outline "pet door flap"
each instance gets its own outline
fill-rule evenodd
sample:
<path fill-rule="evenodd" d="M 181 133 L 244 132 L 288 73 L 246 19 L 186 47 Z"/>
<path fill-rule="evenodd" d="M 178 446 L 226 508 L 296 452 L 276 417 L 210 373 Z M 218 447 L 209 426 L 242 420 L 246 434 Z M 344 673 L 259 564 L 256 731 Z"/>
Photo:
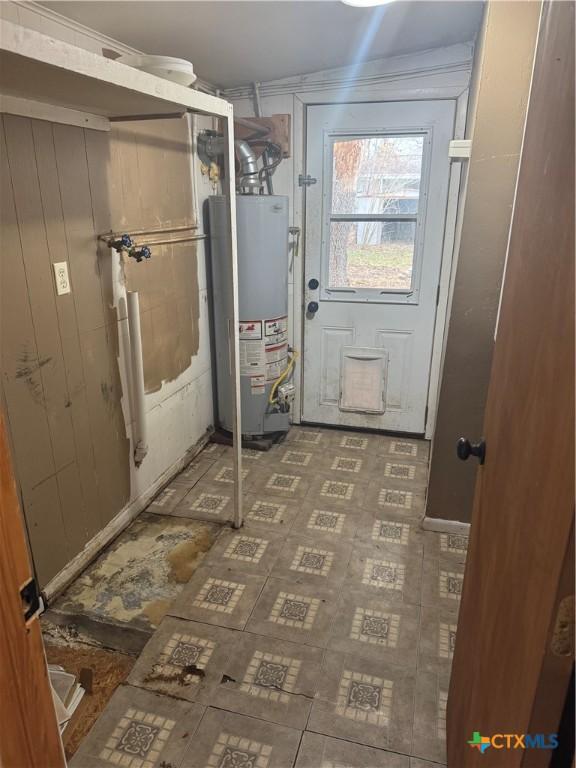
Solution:
<path fill-rule="evenodd" d="M 388 354 L 385 349 L 346 346 L 342 348 L 340 395 L 339 408 L 344 411 L 353 411 L 358 412 L 380 414 L 385 412 Z"/>

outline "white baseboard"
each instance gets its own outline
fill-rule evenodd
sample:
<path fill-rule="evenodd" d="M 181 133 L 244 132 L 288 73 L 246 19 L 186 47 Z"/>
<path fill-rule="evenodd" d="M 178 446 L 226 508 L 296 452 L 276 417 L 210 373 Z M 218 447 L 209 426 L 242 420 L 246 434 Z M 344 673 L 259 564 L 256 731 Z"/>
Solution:
<path fill-rule="evenodd" d="M 180 459 L 165 471 L 153 484 L 147 491 L 126 506 L 100 531 L 85 545 L 84 549 L 73 558 L 47 585 L 42 591 L 49 602 L 64 591 L 67 587 L 108 544 L 115 538 L 146 508 L 162 487 L 168 483 L 194 459 L 206 445 L 210 436 L 206 434 Z"/>
<path fill-rule="evenodd" d="M 422 527 L 424 530 L 442 533 L 447 533 L 465 535 L 469 535 L 470 525 L 469 523 L 428 517 L 426 515 L 422 523 Z"/>

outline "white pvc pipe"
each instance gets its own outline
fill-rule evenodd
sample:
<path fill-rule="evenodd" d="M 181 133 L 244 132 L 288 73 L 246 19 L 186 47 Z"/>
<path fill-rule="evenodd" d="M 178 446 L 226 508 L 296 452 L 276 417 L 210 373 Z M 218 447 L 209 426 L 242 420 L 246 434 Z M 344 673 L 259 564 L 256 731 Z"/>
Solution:
<path fill-rule="evenodd" d="M 127 292 L 127 304 L 128 324 L 130 343 L 133 396 L 134 409 L 133 432 L 134 458 L 136 466 L 140 466 L 148 451 L 147 427 L 145 405 L 144 373 L 138 292 Z"/>

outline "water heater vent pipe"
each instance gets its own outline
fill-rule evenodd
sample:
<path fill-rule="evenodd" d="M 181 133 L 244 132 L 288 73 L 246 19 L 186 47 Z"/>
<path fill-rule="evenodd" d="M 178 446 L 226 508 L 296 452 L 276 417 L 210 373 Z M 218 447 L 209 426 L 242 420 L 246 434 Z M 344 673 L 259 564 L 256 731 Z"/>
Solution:
<path fill-rule="evenodd" d="M 240 188 L 260 188 L 259 173 L 255 153 L 247 141 L 236 139 L 235 144 L 236 152 L 240 163 L 239 182 Z"/>

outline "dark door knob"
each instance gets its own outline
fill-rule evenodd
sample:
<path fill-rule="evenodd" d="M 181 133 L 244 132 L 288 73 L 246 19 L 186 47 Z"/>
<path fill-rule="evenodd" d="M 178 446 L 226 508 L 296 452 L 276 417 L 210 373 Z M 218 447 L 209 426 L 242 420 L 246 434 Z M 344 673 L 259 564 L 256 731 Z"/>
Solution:
<path fill-rule="evenodd" d="M 482 439 L 477 443 L 471 443 L 467 438 L 461 437 L 457 443 L 457 457 L 465 462 L 471 455 L 477 457 L 481 465 L 483 465 L 485 460 L 486 446 L 484 439 Z"/>
<path fill-rule="evenodd" d="M 310 302 L 309 302 L 307 306 L 307 310 L 308 314 L 314 315 L 318 310 L 319 306 L 318 302 L 312 301 Z"/>
<path fill-rule="evenodd" d="M 309 280 L 308 287 L 312 290 L 317 290 L 319 286 L 319 281 L 315 278 L 313 278 Z"/>

